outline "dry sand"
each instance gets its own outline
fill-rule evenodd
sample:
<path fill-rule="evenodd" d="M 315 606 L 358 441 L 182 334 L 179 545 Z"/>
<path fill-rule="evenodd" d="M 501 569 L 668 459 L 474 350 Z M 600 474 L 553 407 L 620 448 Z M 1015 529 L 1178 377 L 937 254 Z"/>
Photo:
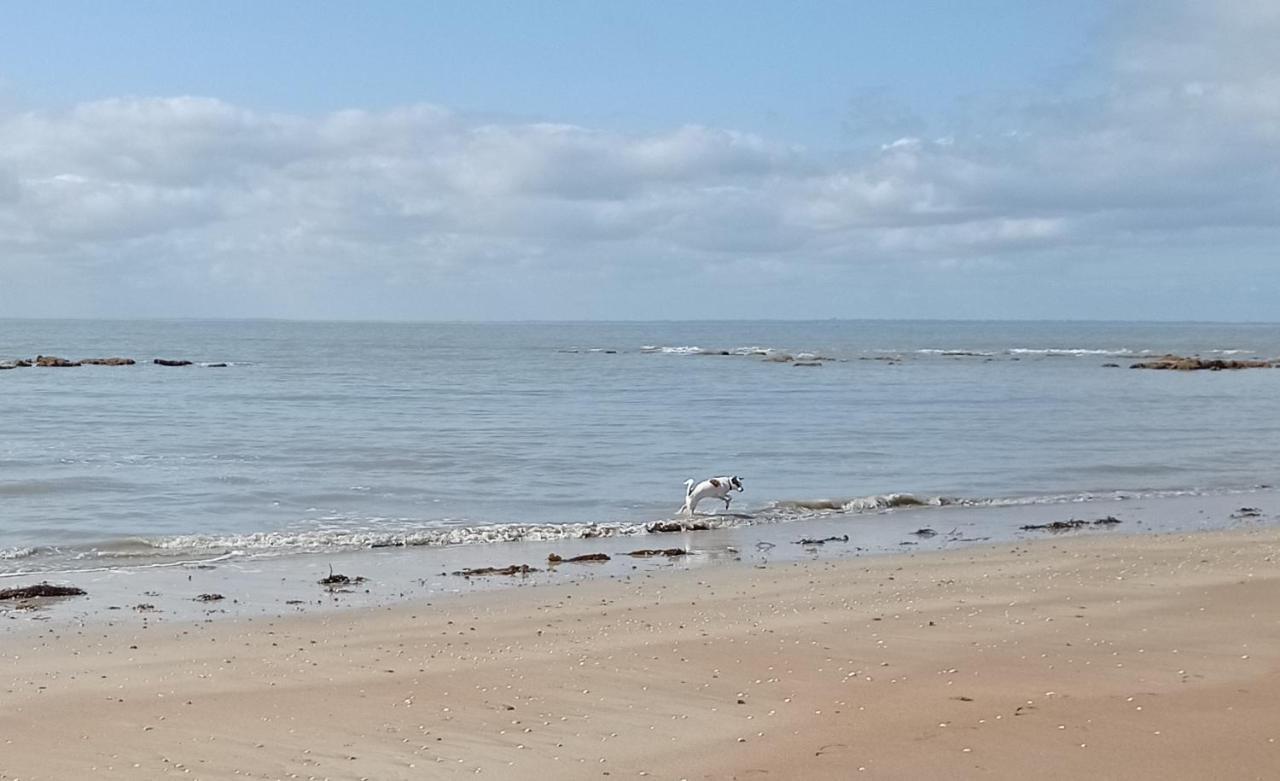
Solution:
<path fill-rule="evenodd" d="M 0 644 L 0 779 L 187 778 L 414 779 L 479 775 L 491 778 L 826 779 L 867 778 L 1275 778 L 1280 775 L 1280 530 L 1170 535 L 1063 537 L 940 553 L 864 558 L 831 558 L 767 566 L 727 565 L 689 572 L 643 572 L 624 579 L 489 592 L 383 608 L 279 618 L 230 619 L 194 624 L 159 623 L 142 615 L 117 616 L 115 624 L 5 626 Z"/>

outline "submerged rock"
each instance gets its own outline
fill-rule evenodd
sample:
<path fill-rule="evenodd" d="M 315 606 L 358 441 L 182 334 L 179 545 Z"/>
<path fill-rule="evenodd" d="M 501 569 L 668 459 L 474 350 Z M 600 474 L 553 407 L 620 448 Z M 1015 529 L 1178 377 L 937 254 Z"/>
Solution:
<path fill-rule="evenodd" d="M 192 365 L 192 362 L 188 360 L 170 360 L 157 358 L 152 362 L 157 365 L 175 367 L 188 366 Z"/>

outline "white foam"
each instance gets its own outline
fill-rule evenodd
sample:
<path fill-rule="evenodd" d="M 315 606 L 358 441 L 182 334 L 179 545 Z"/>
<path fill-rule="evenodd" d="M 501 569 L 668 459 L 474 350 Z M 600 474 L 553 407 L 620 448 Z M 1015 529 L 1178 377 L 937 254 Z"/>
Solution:
<path fill-rule="evenodd" d="M 995 353 L 971 350 L 930 348 L 925 348 L 914 351 L 919 354 L 933 354 L 952 357 L 993 357 Z"/>
<path fill-rule="evenodd" d="M 1035 355 L 1081 357 L 1086 356 L 1137 356 L 1150 354 L 1151 350 L 1141 350 L 1137 351 L 1126 348 L 1111 349 L 1101 348 L 1010 348 L 1007 353 L 1013 355 Z"/>
<path fill-rule="evenodd" d="M 547 541 L 627 536 L 645 534 L 655 521 L 641 522 L 541 524 L 490 524 L 471 526 L 414 526 L 400 523 L 400 528 L 330 528 L 221 535 L 182 535 L 148 541 L 149 546 L 162 550 L 236 551 L 247 554 L 266 552 L 314 552 L 338 549 L 362 549 L 383 547 L 448 546 L 530 541 Z M 737 525 L 741 519 L 712 516 L 697 516 L 696 521 L 714 527 Z"/>

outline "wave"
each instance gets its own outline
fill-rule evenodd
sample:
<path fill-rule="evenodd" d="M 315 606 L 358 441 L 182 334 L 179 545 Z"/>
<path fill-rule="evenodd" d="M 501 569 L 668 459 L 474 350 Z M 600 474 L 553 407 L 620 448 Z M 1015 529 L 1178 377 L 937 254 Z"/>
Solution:
<path fill-rule="evenodd" d="M 949 349 L 933 348 L 924 348 L 913 351 L 918 354 L 935 355 L 939 355 L 951 357 L 994 357 L 997 353 L 972 350 Z M 878 350 L 877 352 L 890 352 L 888 351 Z"/>
<path fill-rule="evenodd" d="M 350 519 L 338 517 L 319 519 L 325 525 L 312 528 L 243 533 L 178 535 L 156 538 L 132 538 L 76 547 L 18 547 L 0 550 L 0 560 L 24 560 L 48 555 L 52 562 L 19 571 L 0 572 L 0 578 L 38 571 L 83 572 L 108 570 L 120 567 L 173 567 L 240 558 L 260 558 L 296 554 L 327 553 L 379 548 L 436 547 L 626 537 L 674 531 L 672 523 L 692 531 L 825 519 L 835 516 L 865 516 L 906 511 L 930 512 L 945 507 L 1005 507 L 1252 493 L 1270 486 L 1255 486 L 1247 488 L 1206 490 L 1200 489 L 1088 492 L 1004 497 L 925 496 L 900 492 L 841 498 L 775 500 L 748 514 L 700 515 L 665 519 L 591 523 L 495 523 L 467 525 L 459 521 L 425 521 L 379 518 Z"/>
<path fill-rule="evenodd" d="M 281 553 L 424 546 L 439 547 L 510 542 L 539 542 L 572 539 L 609 538 L 648 534 L 655 524 L 667 521 L 638 522 L 511 524 L 487 524 L 471 526 L 405 525 L 391 529 L 320 529 L 220 535 L 184 535 L 148 541 L 157 550 L 263 552 Z M 742 524 L 744 519 L 736 516 L 699 516 L 677 520 L 711 528 L 723 528 Z"/>
<path fill-rule="evenodd" d="M 649 353 L 679 355 L 759 357 L 767 361 L 781 362 L 802 361 L 836 361 L 836 358 L 807 350 L 796 351 L 764 346 L 741 346 L 733 348 L 706 348 L 688 345 L 674 346 L 643 345 L 640 349 L 640 353 Z"/>

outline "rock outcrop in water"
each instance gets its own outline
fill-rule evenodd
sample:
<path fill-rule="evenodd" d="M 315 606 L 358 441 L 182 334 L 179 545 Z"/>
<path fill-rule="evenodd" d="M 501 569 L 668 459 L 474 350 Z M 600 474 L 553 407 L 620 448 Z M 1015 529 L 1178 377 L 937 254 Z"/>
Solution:
<path fill-rule="evenodd" d="M 192 365 L 192 362 L 188 360 L 172 360 L 157 358 L 153 360 L 153 363 L 161 366 L 176 367 L 188 366 Z"/>
<path fill-rule="evenodd" d="M 115 366 L 131 366 L 136 364 L 135 360 L 131 358 L 115 357 L 109 357 L 107 358 L 97 358 L 83 359 L 79 362 L 84 365 Z"/>
<path fill-rule="evenodd" d="M 1243 360 L 1203 359 L 1196 356 L 1180 356 L 1173 354 L 1167 354 L 1154 360 L 1135 363 L 1130 366 L 1131 369 L 1144 369 L 1186 371 L 1208 370 L 1213 371 L 1280 367 L 1280 361 L 1256 360 Z"/>
<path fill-rule="evenodd" d="M 47 356 L 41 355 L 36 357 L 35 366 L 40 367 L 76 367 L 81 365 L 81 363 L 54 356 Z"/>

